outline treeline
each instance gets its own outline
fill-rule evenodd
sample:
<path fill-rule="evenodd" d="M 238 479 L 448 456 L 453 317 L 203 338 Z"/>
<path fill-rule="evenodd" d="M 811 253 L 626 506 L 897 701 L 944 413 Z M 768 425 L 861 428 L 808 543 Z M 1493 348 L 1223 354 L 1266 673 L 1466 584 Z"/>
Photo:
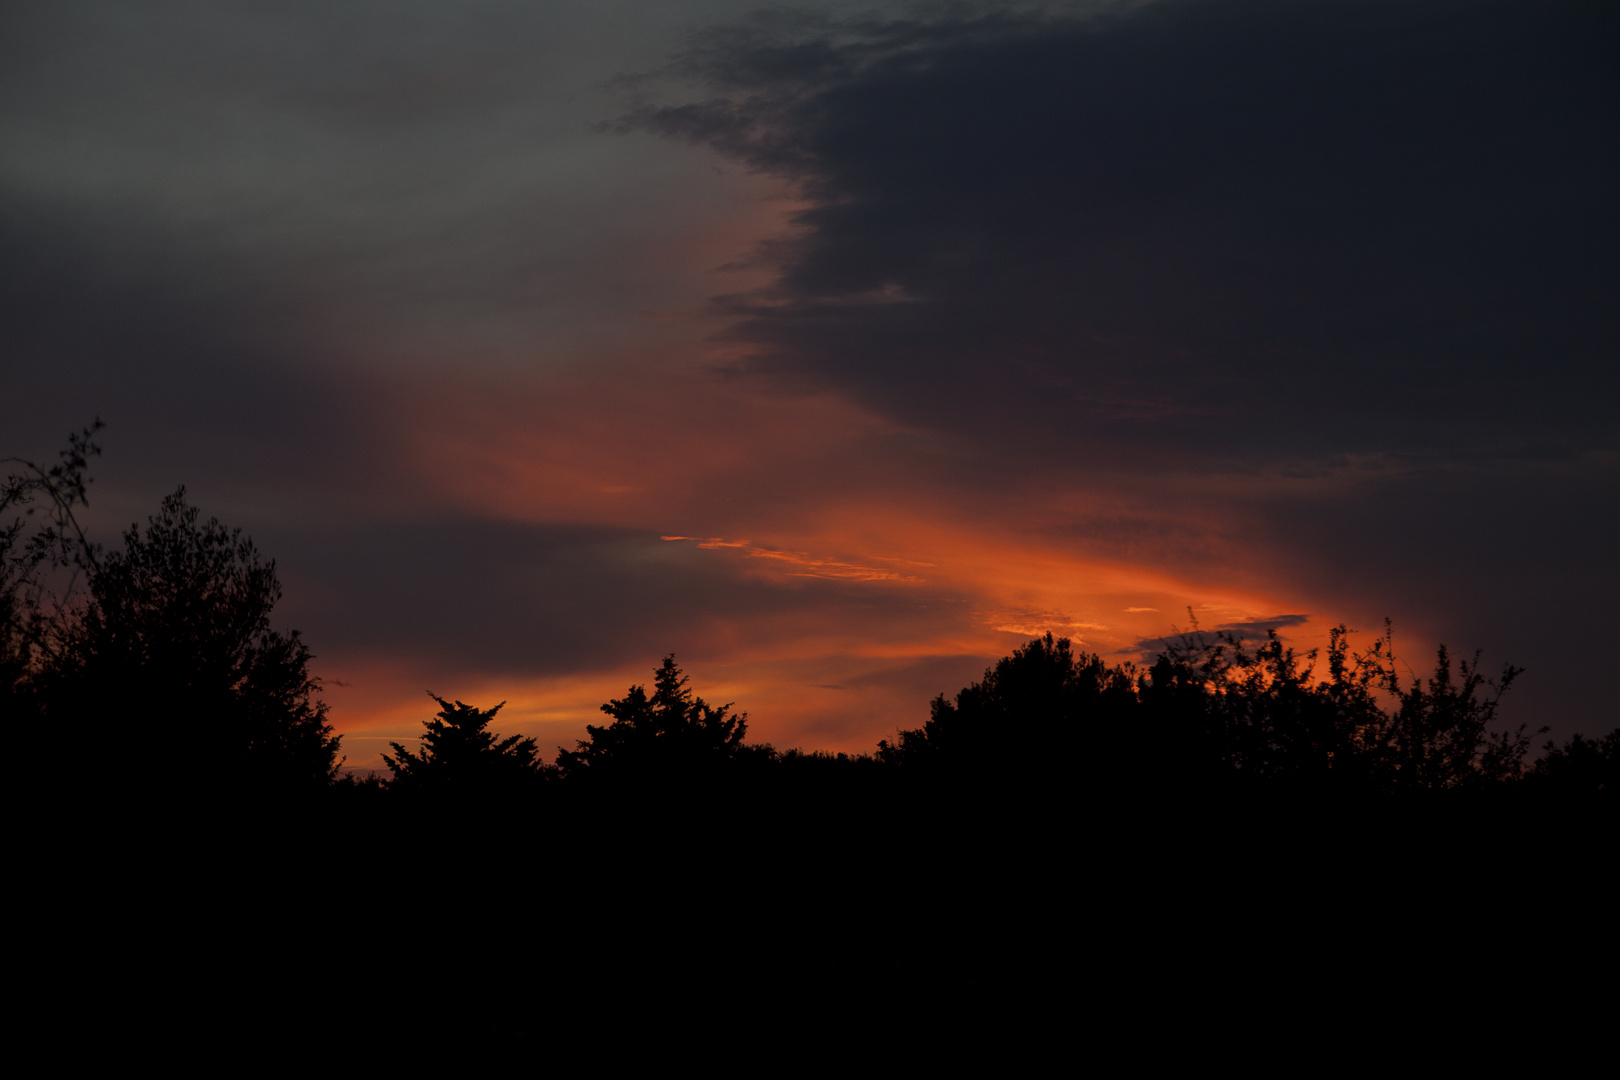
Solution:
<path fill-rule="evenodd" d="M 745 742 L 747 717 L 694 696 L 672 655 L 662 660 L 650 693 L 641 685 L 602 707 L 613 722 L 587 728 L 588 737 L 547 765 L 534 738 L 498 737 L 490 730 L 501 705 L 486 710 L 441 698 L 416 753 L 395 742 L 385 759 L 393 778 L 367 780 L 373 787 L 412 795 L 485 793 L 557 785 L 655 785 L 774 781 L 861 784 L 921 780 L 961 787 L 999 789 L 1033 782 L 1044 788 L 1175 793 L 1266 793 L 1313 796 L 1528 790 L 1594 794 L 1616 789 L 1620 730 L 1593 741 L 1577 735 L 1531 762 L 1532 733 L 1524 726 L 1500 731 L 1494 724 L 1501 695 L 1517 673 L 1510 668 L 1488 681 L 1475 660 L 1456 664 L 1442 646 L 1432 675 L 1401 684 L 1387 632 L 1362 653 L 1352 652 L 1345 627 L 1333 629 L 1325 657 L 1299 654 L 1274 638 L 1254 651 L 1227 635 L 1183 634 L 1150 667 L 1108 663 L 1051 635 L 1031 640 L 952 698 L 936 697 L 925 725 L 880 742 L 874 753 L 855 755 L 777 749 Z"/>
<path fill-rule="evenodd" d="M 1511 682 L 1441 656 L 1430 678 L 1402 683 L 1386 635 L 1358 654 L 1341 628 L 1322 657 L 1194 633 L 1174 640 L 1151 667 L 1111 664 L 1049 636 L 1029 641 L 952 698 L 936 697 L 926 722 L 859 755 L 783 750 L 748 742 L 747 716 L 699 698 L 671 656 L 550 763 L 534 739 L 499 732 L 500 709 L 439 698 L 417 746 L 392 745 L 386 775 L 348 774 L 302 639 L 269 625 L 279 591 L 273 562 L 176 493 L 111 551 L 89 543 L 72 515 L 86 500 L 93 428 L 48 467 L 21 461 L 0 490 L 0 701 L 18 806 L 23 927 L 43 941 L 73 1018 L 70 1034 L 119 1047 L 288 1047 L 314 1061 L 379 1046 L 531 1066 L 597 1023 L 622 1041 L 641 1009 L 708 1040 L 746 1026 L 776 1038 L 785 1017 L 831 1030 L 884 1031 L 903 1052 L 979 1050 L 1004 1067 L 1009 1046 L 1035 1045 L 1042 1064 L 1069 1050 L 1078 984 L 1102 988 L 1162 1034 L 1157 1003 L 1166 985 L 1199 987 L 1198 1000 L 1240 1000 L 1269 1027 L 1282 1014 L 1235 993 L 1227 972 L 1271 971 L 1266 980 L 1321 1013 L 1322 996 L 1297 992 L 1325 956 L 1328 986 L 1359 988 L 1421 955 L 1426 1011 L 1435 967 L 1457 974 L 1460 1001 L 1519 952 L 1523 912 L 1560 917 L 1608 864 L 1618 736 L 1571 740 L 1531 759 L 1535 733 L 1497 725 L 1498 696 Z M 81 1006 L 80 984 L 123 988 Z"/>
<path fill-rule="evenodd" d="M 1385 796 L 1424 792 L 1540 792 L 1591 797 L 1616 791 L 1620 731 L 1531 750 L 1538 732 L 1500 727 L 1496 713 L 1518 670 L 1487 679 L 1477 659 L 1457 661 L 1442 647 L 1430 675 L 1402 682 L 1388 631 L 1358 653 L 1345 627 L 1334 628 L 1325 654 L 1300 654 L 1273 638 L 1255 649 L 1222 634 L 1180 634 L 1150 666 L 1109 663 L 1048 634 L 1017 649 L 952 698 L 936 697 L 927 722 L 859 755 L 776 749 L 746 742 L 747 716 L 697 698 L 672 656 L 655 671 L 651 692 L 639 685 L 602 708 L 612 718 L 548 764 L 535 740 L 492 731 L 500 705 L 486 709 L 441 698 L 416 750 L 393 743 L 386 776 L 348 776 L 303 640 L 269 625 L 280 590 L 274 568 L 245 537 L 198 513 L 179 490 L 110 552 L 86 540 L 73 513 L 87 502 L 87 463 L 97 452 L 94 426 L 77 435 L 50 468 L 18 460 L 0 495 L 0 700 L 10 729 L 98 785 L 155 792 L 210 788 L 232 794 L 344 791 L 371 800 L 518 798 L 556 791 L 720 790 L 735 784 L 813 793 L 924 785 L 963 792 L 1024 790 L 1205 796 L 1218 793 Z"/>

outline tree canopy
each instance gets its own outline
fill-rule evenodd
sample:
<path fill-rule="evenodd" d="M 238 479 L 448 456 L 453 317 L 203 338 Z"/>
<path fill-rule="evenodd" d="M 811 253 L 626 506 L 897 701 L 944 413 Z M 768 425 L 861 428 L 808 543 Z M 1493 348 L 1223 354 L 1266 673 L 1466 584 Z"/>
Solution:
<path fill-rule="evenodd" d="M 1083 741 L 1104 737 L 1119 723 L 1127 722 L 1136 705 L 1137 682 L 1132 668 L 1107 666 L 1097 655 L 1075 652 L 1069 640 L 1048 635 L 1032 640 L 989 668 L 981 681 L 962 689 L 952 701 L 941 694 L 931 702 L 930 717 L 922 729 L 901 730 L 893 743 L 879 742 L 878 760 L 897 765 L 936 765 L 981 771 L 1003 768 L 1012 760 L 1072 767 Z"/>
<path fill-rule="evenodd" d="M 1112 665 L 1048 634 L 1014 651 L 950 700 L 936 697 L 927 724 L 879 743 L 878 759 L 892 765 L 996 773 L 1077 770 L 1092 781 L 1175 786 L 1237 782 L 1387 791 L 1450 789 L 1518 779 L 1524 771 L 1531 736 L 1525 730 L 1493 730 L 1500 700 L 1520 671 L 1508 665 L 1495 681 L 1484 676 L 1478 657 L 1456 665 L 1443 645 L 1430 677 L 1401 683 L 1388 630 L 1361 653 L 1351 651 L 1347 628 L 1333 629 L 1325 656 L 1288 649 L 1273 633 L 1257 650 L 1228 635 L 1183 634 L 1146 670 L 1128 662 Z"/>
<path fill-rule="evenodd" d="M 588 739 L 578 741 L 575 751 L 559 750 L 558 765 L 564 776 L 662 772 L 677 770 L 700 770 L 730 761 L 740 754 L 747 728 L 747 713 L 731 714 L 731 703 L 713 708 L 692 693 L 687 678 L 670 654 L 655 672 L 654 691 L 650 698 L 642 685 L 632 685 L 625 698 L 606 702 L 600 709 L 614 718 L 609 725 L 587 725 Z"/>
<path fill-rule="evenodd" d="M 419 792 L 430 791 L 469 794 L 511 790 L 541 778 L 546 773 L 534 739 L 515 735 L 501 739 L 487 727 L 505 703 L 486 710 L 429 694 L 441 707 L 437 715 L 425 722 L 420 751 L 414 754 L 396 741 L 390 743 L 394 756 L 382 755 L 394 775 L 390 785 L 401 791 Z"/>
<path fill-rule="evenodd" d="M 107 766 L 126 774 L 135 770 L 168 783 L 216 775 L 221 783 L 289 788 L 325 786 L 338 769 L 339 740 L 328 722 L 318 680 L 308 672 L 311 653 L 296 631 L 281 633 L 270 626 L 271 611 L 282 594 L 273 561 L 262 561 L 251 540 L 211 519 L 204 523 L 181 489 L 164 499 L 158 514 L 125 532 L 122 549 L 107 553 L 90 572 L 87 599 L 57 629 L 38 681 L 48 721 L 81 735 L 89 755 L 117 755 Z"/>

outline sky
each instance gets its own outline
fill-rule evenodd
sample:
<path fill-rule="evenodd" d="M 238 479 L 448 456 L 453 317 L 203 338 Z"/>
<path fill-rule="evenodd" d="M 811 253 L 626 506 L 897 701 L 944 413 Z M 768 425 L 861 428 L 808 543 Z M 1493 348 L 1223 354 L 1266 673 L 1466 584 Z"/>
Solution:
<path fill-rule="evenodd" d="M 1131 3 L 768 4 L 705 0 L 106 3 L 8 3 L 0 21 L 0 453 L 46 458 L 95 416 L 106 422 L 87 523 L 108 544 L 176 487 L 274 558 L 285 591 L 276 621 L 307 639 L 351 767 L 376 767 L 388 740 L 414 738 L 439 696 L 504 707 L 495 727 L 564 747 L 672 652 L 704 698 L 748 712 L 751 742 L 867 751 L 1036 633 L 1066 635 L 1112 662 L 1145 658 L 1191 624 L 1313 648 L 1341 621 L 1368 644 L 1389 617 L 1403 662 L 1426 674 L 1436 645 L 1524 668 L 1502 715 L 1561 737 L 1616 725 L 1610 622 L 1620 603 L 1614 535 L 1620 522 L 1620 9 L 1582 1 L 1164 0 Z"/>

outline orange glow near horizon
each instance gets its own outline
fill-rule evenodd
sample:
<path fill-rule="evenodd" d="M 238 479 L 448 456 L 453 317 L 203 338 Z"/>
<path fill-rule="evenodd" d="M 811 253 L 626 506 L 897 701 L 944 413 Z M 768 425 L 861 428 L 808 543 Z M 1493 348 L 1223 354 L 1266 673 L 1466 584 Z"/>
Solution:
<path fill-rule="evenodd" d="M 1065 491 L 1032 499 L 1022 492 L 956 490 L 923 477 L 934 465 L 927 452 L 872 458 L 872 443 L 895 435 L 893 426 L 831 396 L 770 397 L 727 388 L 702 375 L 654 377 L 624 370 L 617 378 L 555 380 L 551 386 L 459 397 L 439 387 L 403 407 L 431 411 L 439 422 L 401 427 L 427 433 L 406 449 L 434 503 L 492 518 L 538 523 L 594 524 L 641 529 L 664 544 L 692 546 L 733 576 L 785 589 L 833 588 L 843 599 L 825 609 L 754 613 L 746 621 L 715 619 L 677 655 L 699 696 L 749 712 L 751 742 L 865 752 L 897 728 L 921 725 L 931 696 L 956 691 L 1026 639 L 1049 631 L 1115 661 L 1135 657 L 1138 644 L 1186 627 L 1189 608 L 1204 627 L 1310 609 L 1216 568 L 1205 581 L 1054 540 L 1042 528 L 1079 501 L 1113 509 L 1108 491 Z M 603 719 L 598 706 L 649 680 L 658 656 L 563 677 L 519 678 L 472 675 L 435 691 L 485 708 L 504 700 L 498 731 L 537 736 L 548 758 Z M 408 672 L 354 658 L 369 683 L 401 690 L 329 693 L 352 767 L 376 768 L 388 739 L 411 740 L 434 710 Z M 1315 617 L 1289 639 L 1308 648 L 1328 621 Z"/>

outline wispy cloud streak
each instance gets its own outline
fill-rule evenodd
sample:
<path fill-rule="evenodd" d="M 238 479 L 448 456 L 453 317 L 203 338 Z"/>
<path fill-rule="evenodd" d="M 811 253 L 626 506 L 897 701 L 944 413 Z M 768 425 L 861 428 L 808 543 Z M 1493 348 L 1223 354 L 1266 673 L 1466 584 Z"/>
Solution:
<path fill-rule="evenodd" d="M 768 560 L 793 568 L 787 571 L 788 576 L 825 578 L 839 580 L 909 583 L 921 583 L 924 579 L 897 571 L 831 559 L 820 558 L 805 552 L 786 550 L 758 545 L 740 540 L 665 535 L 659 538 L 665 541 L 693 541 L 698 548 L 708 550 L 733 550 L 752 558 Z"/>

